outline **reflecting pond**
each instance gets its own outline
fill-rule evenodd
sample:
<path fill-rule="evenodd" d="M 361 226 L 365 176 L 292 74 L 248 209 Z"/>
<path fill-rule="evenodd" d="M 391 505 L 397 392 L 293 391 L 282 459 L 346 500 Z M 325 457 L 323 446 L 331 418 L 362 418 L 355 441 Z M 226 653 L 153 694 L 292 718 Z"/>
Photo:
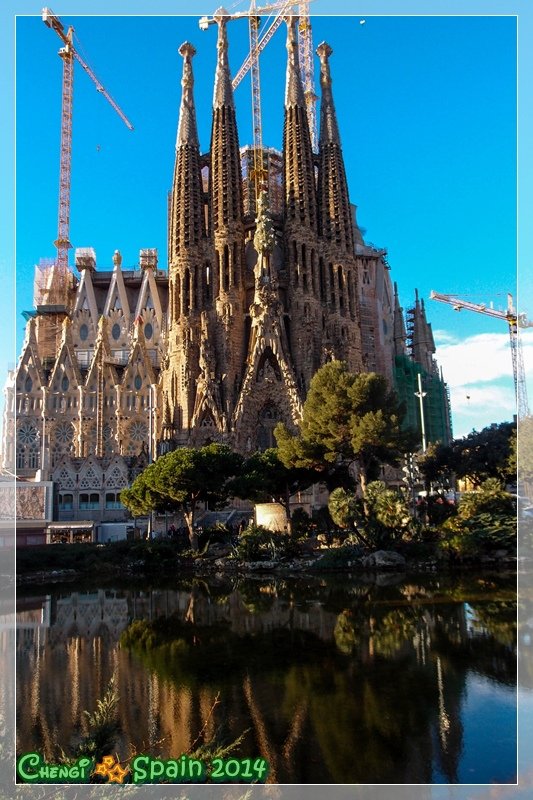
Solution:
<path fill-rule="evenodd" d="M 116 672 L 120 697 L 120 735 L 116 750 L 125 759 L 133 751 L 174 758 L 214 736 L 229 743 L 245 733 L 235 757 L 264 757 L 270 764 L 269 783 L 489 783 L 516 781 L 516 618 L 515 575 L 471 574 L 451 577 L 391 575 L 325 577 L 285 577 L 214 578 L 177 581 L 169 588 L 149 587 L 61 586 L 40 595 L 35 588 L 19 593 L 17 643 L 17 752 L 40 751 L 49 761 L 72 749 L 86 731 L 85 708 L 92 711 Z"/>

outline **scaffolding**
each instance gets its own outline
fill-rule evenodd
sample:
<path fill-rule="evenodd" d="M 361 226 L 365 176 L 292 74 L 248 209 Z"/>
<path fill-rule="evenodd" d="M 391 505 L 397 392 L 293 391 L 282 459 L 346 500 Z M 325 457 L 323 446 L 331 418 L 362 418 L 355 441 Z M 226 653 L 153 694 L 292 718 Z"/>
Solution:
<path fill-rule="evenodd" d="M 448 388 L 441 375 L 436 371 L 429 372 L 420 364 L 415 361 L 408 355 L 396 355 L 394 366 L 394 385 L 399 400 L 403 403 L 405 416 L 402 425 L 403 429 L 411 429 L 417 431 L 421 437 L 422 427 L 419 398 L 417 397 L 418 383 L 418 376 L 420 373 L 423 389 L 424 419 L 428 443 L 437 442 L 448 444 L 452 441 L 451 416 Z"/>
<path fill-rule="evenodd" d="M 263 148 L 262 154 L 263 160 L 263 173 L 267 176 L 270 211 L 273 215 L 283 214 L 283 158 L 281 152 L 273 148 Z M 243 206 L 245 216 L 256 217 L 256 206 L 254 172 L 255 168 L 254 159 L 254 148 L 250 146 L 245 146 L 240 149 L 243 195 Z"/>
<path fill-rule="evenodd" d="M 63 320 L 71 311 L 76 288 L 76 278 L 67 266 L 58 264 L 54 259 L 41 259 L 35 268 L 34 285 L 34 304 L 36 311 L 36 335 L 40 357 L 45 367 L 54 360 L 60 344 Z"/>

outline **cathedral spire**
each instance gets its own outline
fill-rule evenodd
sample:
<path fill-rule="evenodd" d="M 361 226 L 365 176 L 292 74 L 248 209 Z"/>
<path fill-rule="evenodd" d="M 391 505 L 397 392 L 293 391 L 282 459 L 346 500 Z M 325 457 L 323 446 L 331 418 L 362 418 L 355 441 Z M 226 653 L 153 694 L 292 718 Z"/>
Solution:
<path fill-rule="evenodd" d="M 296 31 L 298 17 L 290 16 L 286 18 L 287 26 L 287 49 L 288 53 L 285 104 L 284 134 L 283 139 L 285 202 L 286 222 L 304 223 L 312 228 L 316 228 L 316 195 L 313 156 L 306 109 L 303 90 L 301 82 Z"/>
<path fill-rule="evenodd" d="M 430 373 L 434 371 L 434 366 L 433 355 L 435 352 L 435 346 L 431 327 L 427 321 L 425 312 L 424 301 L 419 299 L 418 290 L 415 289 L 415 305 L 411 313 L 412 323 L 411 339 L 412 337 L 411 347 L 413 360 L 417 363 L 422 365 L 425 370 Z"/>
<path fill-rule="evenodd" d="M 217 62 L 213 102 L 213 118 L 211 142 L 211 203 L 213 230 L 215 231 L 242 220 L 242 195 L 239 145 L 232 86 L 228 57 L 228 43 L 226 26 L 228 18 L 223 8 L 215 12 L 215 19 L 218 25 Z"/>
<path fill-rule="evenodd" d="M 331 86 L 332 82 L 329 63 L 332 49 L 326 42 L 321 42 L 316 51 L 320 59 L 321 106 L 319 147 L 320 159 L 318 189 L 319 217 L 322 234 L 329 240 L 351 253 L 354 251 L 353 228 L 345 170 L 338 127 Z"/>
<path fill-rule="evenodd" d="M 183 58 L 182 95 L 176 145 L 176 153 L 169 230 L 169 263 L 171 267 L 175 265 L 177 258 L 192 247 L 199 245 L 204 232 L 203 193 L 199 148 L 193 93 L 192 59 L 196 51 L 190 43 L 186 42 L 177 50 Z"/>
<path fill-rule="evenodd" d="M 183 58 L 182 91 L 182 95 L 178 128 L 176 147 L 183 145 L 199 145 L 197 131 L 193 91 L 194 80 L 192 66 L 192 59 L 196 53 L 194 46 L 188 42 L 184 42 L 180 47 L 178 51 Z"/>
<path fill-rule="evenodd" d="M 213 108 L 226 106 L 234 108 L 234 101 L 228 57 L 228 48 L 227 27 L 228 15 L 224 8 L 218 8 L 214 15 L 214 19 L 218 25 L 217 56 L 217 65 L 216 69 L 213 102 Z"/>

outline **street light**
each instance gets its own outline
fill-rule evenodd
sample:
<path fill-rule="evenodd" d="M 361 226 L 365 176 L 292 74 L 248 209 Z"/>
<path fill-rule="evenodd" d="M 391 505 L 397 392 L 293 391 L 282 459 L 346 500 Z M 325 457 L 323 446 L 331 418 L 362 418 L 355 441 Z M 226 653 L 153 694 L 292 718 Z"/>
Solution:
<path fill-rule="evenodd" d="M 422 390 L 422 381 L 421 374 L 420 371 L 417 375 L 418 387 L 418 391 L 413 394 L 419 398 L 420 408 L 421 427 L 422 441 L 422 452 L 425 453 L 427 448 L 425 425 L 425 421 L 423 399 L 427 393 Z"/>
<path fill-rule="evenodd" d="M 149 434 L 148 457 L 148 463 L 152 465 L 154 458 L 153 459 L 154 451 L 153 442 L 154 436 L 154 413 L 155 409 L 154 396 L 154 390 L 158 390 L 156 384 L 149 384 Z M 151 510 L 149 514 L 148 529 L 148 538 L 150 541 L 153 537 L 153 510 Z"/>

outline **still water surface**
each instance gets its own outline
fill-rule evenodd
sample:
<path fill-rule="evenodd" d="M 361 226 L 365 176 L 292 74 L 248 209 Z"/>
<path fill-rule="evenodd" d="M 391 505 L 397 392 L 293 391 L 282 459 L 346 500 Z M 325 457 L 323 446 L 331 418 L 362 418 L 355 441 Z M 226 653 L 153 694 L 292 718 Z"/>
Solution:
<path fill-rule="evenodd" d="M 269 781 L 283 783 L 468 783 L 514 782 L 516 778 L 516 609 L 514 576 L 472 575 L 451 577 L 411 576 L 215 579 L 175 582 L 171 588 L 104 588 L 96 584 L 79 591 L 63 586 L 46 594 L 27 589 L 18 597 L 17 668 L 17 753 L 38 750 L 52 761 L 63 748 L 68 754 L 85 731 L 84 709 L 93 710 L 115 671 L 118 680 L 121 732 L 116 751 L 125 759 L 134 751 L 162 757 L 177 757 L 215 734 L 230 742 L 246 732 L 235 757 L 263 757 L 271 763 Z"/>

